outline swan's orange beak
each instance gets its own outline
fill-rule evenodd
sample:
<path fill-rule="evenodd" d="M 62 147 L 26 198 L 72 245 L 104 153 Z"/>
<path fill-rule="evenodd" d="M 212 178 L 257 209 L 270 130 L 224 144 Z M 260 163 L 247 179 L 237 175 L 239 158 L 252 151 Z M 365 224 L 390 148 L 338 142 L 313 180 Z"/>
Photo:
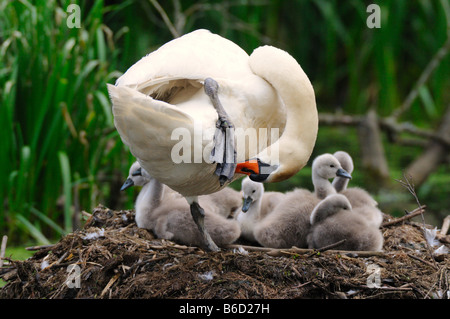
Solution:
<path fill-rule="evenodd" d="M 238 163 L 235 170 L 235 173 L 245 174 L 248 175 L 255 174 L 259 174 L 259 164 L 257 160 L 255 159 L 251 159 L 244 162 Z"/>

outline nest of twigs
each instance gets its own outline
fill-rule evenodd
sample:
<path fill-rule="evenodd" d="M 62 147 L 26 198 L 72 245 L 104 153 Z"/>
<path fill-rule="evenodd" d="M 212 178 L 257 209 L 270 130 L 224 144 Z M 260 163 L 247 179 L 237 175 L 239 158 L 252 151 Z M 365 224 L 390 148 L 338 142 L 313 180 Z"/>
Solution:
<path fill-rule="evenodd" d="M 134 221 L 134 211 L 114 211 L 99 205 L 94 210 L 82 229 L 66 236 L 54 245 L 30 248 L 37 251 L 26 261 L 11 261 L 0 270 L 0 277 L 8 283 L 0 290 L 0 298 L 237 298 L 443 298 L 450 298 L 449 268 L 450 264 L 449 254 L 436 255 L 425 239 L 423 232 L 424 225 L 406 220 L 388 220 L 387 215 L 382 230 L 385 240 L 383 252 L 345 252 L 329 249 L 321 251 L 302 249 L 268 249 L 257 247 L 233 245 L 222 249 L 218 252 L 207 252 L 197 247 L 190 247 L 155 238 L 151 232 L 137 227 Z M 450 236 L 439 236 L 441 243 L 448 246 Z"/>

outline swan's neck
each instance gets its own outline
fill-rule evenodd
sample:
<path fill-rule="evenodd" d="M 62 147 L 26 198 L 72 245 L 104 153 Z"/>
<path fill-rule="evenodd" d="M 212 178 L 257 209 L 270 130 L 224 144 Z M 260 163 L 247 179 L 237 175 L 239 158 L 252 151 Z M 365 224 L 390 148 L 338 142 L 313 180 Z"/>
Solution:
<path fill-rule="evenodd" d="M 340 192 L 346 189 L 347 189 L 348 183 L 349 183 L 349 179 L 347 178 L 337 177 L 333 179 L 332 186 L 335 188 L 336 192 Z"/>
<path fill-rule="evenodd" d="M 245 213 L 244 213 L 248 219 L 257 220 L 261 219 L 260 218 L 261 207 L 262 199 L 262 195 L 261 197 L 254 201 L 250 206 L 249 210 Z"/>
<path fill-rule="evenodd" d="M 294 58 L 284 51 L 270 46 L 265 46 L 256 49 L 252 54 L 250 58 L 250 66 L 255 74 L 259 75 L 273 86 L 285 104 L 286 110 L 286 124 L 284 132 L 278 141 L 270 146 L 261 156 L 261 160 L 272 165 L 279 165 L 278 169 L 270 175 L 267 181 L 272 182 L 281 181 L 292 176 L 307 164 L 315 144 L 318 128 L 318 115 L 316 105 L 314 90 L 307 76 Z"/>
<path fill-rule="evenodd" d="M 160 206 L 164 192 L 164 185 L 155 179 L 153 177 L 148 183 L 144 185 L 139 194 L 137 198 L 135 206 L 136 214 L 135 219 L 139 227 L 140 222 L 148 216 L 155 209 Z"/>
<path fill-rule="evenodd" d="M 329 195 L 332 194 L 336 193 L 336 190 L 328 180 L 320 176 L 313 171 L 312 178 L 315 194 L 319 199 L 323 199 Z"/>

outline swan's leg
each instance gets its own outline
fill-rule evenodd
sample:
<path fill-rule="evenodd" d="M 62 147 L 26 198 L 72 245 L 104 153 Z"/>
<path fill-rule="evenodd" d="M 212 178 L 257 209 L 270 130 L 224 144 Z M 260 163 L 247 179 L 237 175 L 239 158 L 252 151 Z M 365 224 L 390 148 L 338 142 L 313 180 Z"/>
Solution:
<path fill-rule="evenodd" d="M 204 85 L 205 92 L 209 97 L 218 115 L 218 120 L 216 124 L 216 131 L 214 137 L 214 147 L 211 153 L 211 161 L 212 161 L 217 163 L 216 175 L 218 175 L 220 184 L 223 185 L 227 180 L 230 181 L 234 174 L 236 166 L 236 153 L 234 139 L 234 127 L 220 101 L 218 97 L 218 91 L 219 87 L 217 82 L 210 78 L 205 78 Z"/>
<path fill-rule="evenodd" d="M 211 251 L 219 251 L 218 247 L 214 242 L 206 229 L 204 221 L 205 215 L 203 208 L 199 205 L 198 200 L 197 198 L 191 198 L 193 197 L 189 198 L 185 198 L 187 199 L 189 204 L 190 204 L 190 209 L 192 217 L 200 232 L 207 249 Z"/>
<path fill-rule="evenodd" d="M 228 115 L 222 105 L 218 97 L 218 91 L 219 87 L 218 84 L 214 79 L 210 78 L 206 78 L 204 82 L 204 86 L 205 92 L 209 97 L 211 99 L 212 103 L 218 114 L 219 120 L 218 118 L 218 123 L 221 127 L 225 128 L 232 127 L 232 124 L 228 117 Z"/>

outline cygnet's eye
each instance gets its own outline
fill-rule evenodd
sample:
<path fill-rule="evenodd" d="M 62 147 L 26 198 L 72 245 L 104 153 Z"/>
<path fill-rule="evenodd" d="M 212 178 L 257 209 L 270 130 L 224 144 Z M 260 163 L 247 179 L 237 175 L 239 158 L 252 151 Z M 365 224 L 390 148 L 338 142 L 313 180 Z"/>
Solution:
<path fill-rule="evenodd" d="M 255 193 L 255 190 L 253 190 L 252 193 Z"/>
<path fill-rule="evenodd" d="M 336 166 L 333 164 L 331 164 L 330 167 L 333 168 Z"/>

